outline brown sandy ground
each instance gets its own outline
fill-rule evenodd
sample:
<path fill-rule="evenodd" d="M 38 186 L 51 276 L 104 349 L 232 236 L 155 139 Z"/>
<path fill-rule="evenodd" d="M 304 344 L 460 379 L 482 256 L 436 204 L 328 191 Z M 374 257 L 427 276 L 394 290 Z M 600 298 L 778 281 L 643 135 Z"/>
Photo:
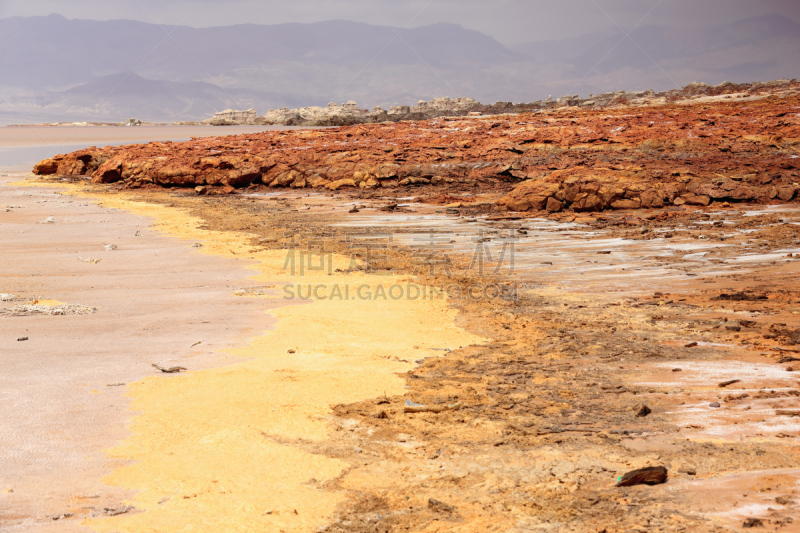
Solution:
<path fill-rule="evenodd" d="M 462 327 L 492 340 L 489 345 L 442 353 L 406 375 L 408 394 L 335 407 L 334 437 L 323 444 L 299 441 L 292 445 L 348 462 L 352 468 L 324 488 L 344 491 L 350 496 L 325 532 L 460 531 L 735 531 L 747 524 L 779 531 L 796 531 L 800 513 L 798 504 L 800 384 L 794 370 L 800 370 L 800 295 L 797 254 L 800 214 L 795 210 L 749 212 L 740 205 L 735 208 L 674 208 L 668 211 L 634 211 L 579 218 L 583 252 L 540 273 L 529 263 L 511 278 L 493 278 L 465 270 L 470 254 L 453 255 L 455 278 L 423 276 L 420 280 L 433 284 L 492 282 L 511 285 L 525 278 L 542 282 L 520 288 L 518 299 L 454 300 Z M 183 191 L 146 191 L 140 199 L 188 209 L 212 228 L 251 233 L 255 248 L 284 248 L 291 242 L 288 231 L 324 237 L 328 250 L 350 254 L 347 231 L 394 231 L 398 236 L 414 230 L 408 218 L 419 215 L 470 221 L 472 231 L 528 227 L 532 220 L 492 222 L 485 217 L 492 205 L 479 202 L 451 210 L 413 203 L 387 212 L 378 209 L 399 200 L 362 191 L 337 193 L 337 199 L 299 192 L 262 196 L 197 197 Z M 616 478 L 635 468 L 664 465 L 670 470 L 667 484 L 616 489 Z M 375 268 L 412 273 L 415 268 L 414 251 L 398 238 Z M 637 263 L 614 277 L 593 269 L 593 263 L 619 253 L 618 236 L 635 245 L 626 251 Z M 442 413 L 403 413 L 405 400 L 443 408 Z M 567 243 L 575 224 L 543 230 Z M 368 223 L 383 216 L 396 217 L 397 224 Z M 114 193 L 100 185 L 91 187 L 95 194 Z M 698 261 L 695 244 L 707 246 Z M 353 205 L 362 207 L 360 213 L 347 213 Z M 652 412 L 637 417 L 644 405 Z M 719 383 L 741 380 L 721 388 Z"/>

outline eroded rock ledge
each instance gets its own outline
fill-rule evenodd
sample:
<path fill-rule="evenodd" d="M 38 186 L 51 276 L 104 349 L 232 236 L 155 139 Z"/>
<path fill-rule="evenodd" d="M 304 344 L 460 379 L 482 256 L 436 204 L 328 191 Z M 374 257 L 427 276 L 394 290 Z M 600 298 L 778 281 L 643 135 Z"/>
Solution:
<path fill-rule="evenodd" d="M 717 200 L 757 203 L 797 201 L 800 188 L 800 84 L 794 81 L 753 94 L 741 94 L 732 99 L 722 95 L 653 106 L 624 105 L 609 109 L 566 108 L 526 114 L 483 117 L 451 117 L 425 121 L 357 125 L 328 130 L 268 132 L 248 135 L 196 139 L 181 143 L 163 142 L 117 147 L 91 148 L 41 161 L 33 170 L 38 175 L 90 176 L 95 183 L 119 183 L 126 188 L 154 187 L 201 187 L 200 192 L 254 186 L 339 189 L 345 187 L 367 189 L 409 187 L 439 187 L 466 192 L 516 186 L 497 206 L 514 211 L 593 211 L 688 204 L 706 205 Z"/>

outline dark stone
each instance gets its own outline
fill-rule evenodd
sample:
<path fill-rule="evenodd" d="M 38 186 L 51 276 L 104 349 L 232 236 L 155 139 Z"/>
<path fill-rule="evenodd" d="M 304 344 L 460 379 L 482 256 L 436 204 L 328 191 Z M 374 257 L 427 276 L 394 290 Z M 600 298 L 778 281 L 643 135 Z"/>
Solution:
<path fill-rule="evenodd" d="M 649 485 L 655 485 L 667 482 L 668 472 L 666 467 L 660 466 L 658 467 L 649 467 L 636 470 L 627 473 L 618 480 L 617 487 L 625 487 L 644 484 Z"/>
<path fill-rule="evenodd" d="M 743 528 L 747 528 L 764 527 L 763 521 L 761 519 L 755 518 L 747 518 L 744 522 L 742 526 Z"/>
<path fill-rule="evenodd" d="M 428 500 L 428 507 L 437 512 L 452 513 L 456 511 L 455 507 L 438 500 L 432 498 Z"/>
<path fill-rule="evenodd" d="M 740 293 L 724 294 L 724 293 L 717 297 L 712 298 L 712 300 L 739 301 L 753 301 L 766 300 L 769 298 L 765 295 L 760 295 L 750 294 L 746 292 L 738 292 Z"/>

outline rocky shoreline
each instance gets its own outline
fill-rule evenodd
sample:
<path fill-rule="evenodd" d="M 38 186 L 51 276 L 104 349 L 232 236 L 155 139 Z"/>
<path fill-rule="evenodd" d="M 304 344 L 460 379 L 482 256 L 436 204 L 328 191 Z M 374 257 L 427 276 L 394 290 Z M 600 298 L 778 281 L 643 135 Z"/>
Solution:
<path fill-rule="evenodd" d="M 591 107 L 583 103 L 521 114 L 446 117 L 414 122 L 405 121 L 355 125 L 328 130 L 274 132 L 215 138 L 196 138 L 185 143 L 159 142 L 119 147 L 90 148 L 40 161 L 34 168 L 35 175 L 88 176 L 96 183 L 116 183 L 125 188 L 170 187 L 196 187 L 199 193 L 229 193 L 241 188 L 417 189 L 419 193 L 446 195 L 457 192 L 489 192 L 508 193 L 496 202 L 496 208 L 519 212 L 590 212 L 608 209 L 657 208 L 687 204 L 705 206 L 715 202 L 765 203 L 797 201 L 800 178 L 800 82 L 792 81 L 742 86 L 696 86 L 698 94 L 682 93 L 684 99 L 633 101 L 597 108 L 603 101 L 596 99 Z"/>

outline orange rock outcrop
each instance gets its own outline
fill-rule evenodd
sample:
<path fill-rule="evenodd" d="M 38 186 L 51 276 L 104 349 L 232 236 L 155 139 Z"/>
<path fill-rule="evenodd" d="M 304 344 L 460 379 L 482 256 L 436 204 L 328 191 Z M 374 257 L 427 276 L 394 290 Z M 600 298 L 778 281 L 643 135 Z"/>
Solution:
<path fill-rule="evenodd" d="M 95 183 L 121 183 L 126 187 L 246 187 L 256 183 L 278 188 L 356 188 L 439 187 L 466 191 L 518 184 L 497 204 L 511 211 L 546 210 L 598 211 L 605 209 L 654 208 L 672 205 L 706 205 L 717 200 L 758 203 L 798 201 L 800 184 L 800 84 L 794 81 L 783 87 L 756 94 L 696 98 L 674 103 L 655 102 L 644 105 L 623 105 L 610 108 L 563 108 L 527 114 L 441 118 L 429 121 L 368 124 L 321 130 L 277 131 L 246 135 L 88 149 L 44 160 L 33 169 L 39 175 L 90 176 Z"/>

